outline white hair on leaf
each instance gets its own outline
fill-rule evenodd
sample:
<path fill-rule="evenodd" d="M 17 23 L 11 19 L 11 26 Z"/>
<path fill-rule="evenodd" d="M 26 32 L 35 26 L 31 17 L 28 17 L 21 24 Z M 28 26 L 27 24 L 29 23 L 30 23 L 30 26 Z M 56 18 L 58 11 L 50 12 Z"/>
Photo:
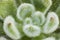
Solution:
<path fill-rule="evenodd" d="M 28 24 L 32 24 L 32 19 L 30 18 L 26 18 L 24 21 L 24 25 Z"/>
<path fill-rule="evenodd" d="M 1 40 L 7 40 L 5 37 L 1 36 L 0 39 Z"/>
<path fill-rule="evenodd" d="M 12 39 L 20 39 L 21 37 L 21 35 L 16 27 L 15 21 L 12 16 L 7 16 L 4 21 L 4 23 L 3 27 L 4 31 L 6 34 L 7 35 Z"/>
<path fill-rule="evenodd" d="M 43 28 L 43 32 L 47 34 L 54 32 L 58 27 L 59 23 L 59 20 L 57 14 L 53 12 L 49 12 L 47 18 L 47 20 Z"/>
<path fill-rule="evenodd" d="M 49 37 L 44 39 L 42 40 L 57 40 L 53 37 Z"/>
<path fill-rule="evenodd" d="M 37 11 L 33 14 L 32 15 L 32 19 L 34 23 L 34 24 L 38 25 L 42 25 L 45 21 L 45 17 L 43 13 L 39 11 Z"/>
<path fill-rule="evenodd" d="M 23 3 L 18 7 L 17 12 L 17 18 L 21 20 L 23 20 L 23 18 L 27 16 L 27 17 L 31 16 L 31 13 L 32 15 L 35 11 L 35 7 L 31 4 L 27 3 Z"/>
<path fill-rule="evenodd" d="M 29 37 L 35 37 L 40 35 L 41 31 L 40 27 L 34 25 L 28 24 L 29 25 L 24 25 L 23 30 L 23 31 L 25 34 L 26 35 Z"/>
<path fill-rule="evenodd" d="M 41 1 L 45 4 L 42 4 L 46 6 L 44 7 L 47 7 L 44 12 L 44 16 L 50 8 L 52 4 L 52 0 L 43 0 Z"/>

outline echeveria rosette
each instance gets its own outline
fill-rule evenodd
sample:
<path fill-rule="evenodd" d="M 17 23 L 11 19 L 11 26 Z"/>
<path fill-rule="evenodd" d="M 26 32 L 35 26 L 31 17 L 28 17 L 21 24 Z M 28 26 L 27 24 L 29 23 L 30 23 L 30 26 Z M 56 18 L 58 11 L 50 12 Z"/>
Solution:
<path fill-rule="evenodd" d="M 16 7 L 15 0 L 0 0 L 0 18 L 3 19 L 7 16 L 11 14 L 14 15 L 16 12 Z M 12 10 L 12 8 L 13 8 L 13 9 Z"/>
<path fill-rule="evenodd" d="M 32 15 L 34 14 L 35 10 L 34 6 L 32 4 L 24 3 L 19 6 L 17 10 L 17 17 L 19 20 L 23 20 L 23 24 L 25 27 L 23 27 L 23 31 L 25 34 L 27 34 L 25 33 L 25 30 L 26 30 L 25 28 L 26 28 L 26 26 L 25 25 L 28 25 L 27 27 L 30 27 L 30 24 L 33 24 L 31 16 L 32 17 Z M 40 27 L 39 28 L 35 26 L 36 28 L 38 28 L 37 30 L 38 31 L 38 29 L 41 30 L 39 29 Z M 32 26 L 34 30 L 37 31 L 34 29 L 34 26 Z M 31 33 L 31 35 L 34 35 Z M 29 31 L 28 29 L 27 31 Z M 29 35 L 26 35 L 29 36 Z M 33 36 L 30 36 L 33 37 Z M 28 15 L 28 16 L 27 15 Z M 25 21 L 24 20 L 25 20 Z M 28 22 L 29 22 L 29 23 Z M 28 24 L 29 24 L 29 25 Z M 25 30 L 24 30 L 25 29 Z M 31 30 L 32 31 L 32 30 Z M 33 32 L 34 33 L 34 32 Z M 27 33 L 28 34 L 28 33 Z M 36 34 L 35 34 L 36 35 Z"/>
<path fill-rule="evenodd" d="M 12 16 L 8 16 L 4 19 L 3 29 L 4 29 L 4 31 L 6 33 L 6 35 L 8 35 L 11 39 L 18 40 L 18 39 L 21 39 L 21 40 L 42 40 L 43 39 L 43 40 L 48 40 L 49 39 L 50 40 L 51 39 L 51 40 L 55 40 L 55 38 L 51 38 L 51 37 L 47 38 L 47 36 L 49 34 L 53 33 L 58 28 L 58 25 L 59 25 L 59 19 L 58 19 L 58 16 L 56 15 L 56 13 L 53 12 L 50 12 L 48 13 L 47 18 L 45 17 L 45 13 L 48 11 L 49 8 L 51 7 L 52 4 L 52 1 L 51 0 L 40 0 L 38 2 L 36 0 L 34 0 L 34 2 L 32 2 L 32 4 L 29 4 L 29 3 L 21 3 L 21 5 L 19 5 L 19 7 L 17 8 L 17 15 L 15 14 L 13 15 L 12 13 Z M 17 23 L 17 22 L 15 22 L 14 18 L 12 16 L 16 15 L 15 17 L 17 17 L 18 18 L 18 20 L 22 21 L 22 23 Z M 42 8 L 40 8 L 40 11 L 36 11 L 36 10 L 39 9 L 39 7 L 37 9 L 34 8 L 38 5 L 34 3 L 37 2 Z M 11 12 L 12 10 L 8 12 Z M 47 35 L 44 35 L 44 34 L 47 34 Z M 41 6 L 40 4 L 42 4 Z M 23 0 L 22 1 L 23 2 Z M 23 33 L 21 34 L 21 33 Z M 32 1 L 32 0 L 31 0 Z M 41 3 L 40 2 L 41 2 Z M 11 6 L 11 5 L 10 5 Z M 35 6 L 35 7 L 34 7 Z M 43 7 L 42 6 L 43 6 Z M 14 7 L 13 7 L 14 8 Z M 10 9 L 10 8 L 9 8 Z M 42 10 L 41 10 L 42 9 Z M 42 32 L 43 32 L 43 33 Z M 24 38 L 24 39 L 23 39 Z M 25 39 L 26 38 L 26 39 Z M 46 38 L 46 39 L 45 39 Z"/>
<path fill-rule="evenodd" d="M 17 17 L 19 20 L 23 20 L 23 24 L 24 25 L 22 29 L 23 29 L 24 34 L 27 36 L 30 37 L 30 38 L 33 37 L 32 39 L 36 39 L 34 37 L 37 37 L 37 36 L 35 36 L 36 34 L 34 35 L 34 32 L 32 33 L 30 31 L 32 31 L 33 28 L 35 31 L 36 29 L 34 29 L 34 25 L 37 25 L 35 27 L 39 27 L 40 29 L 41 25 L 43 25 L 43 27 L 42 26 L 43 30 L 42 31 L 43 31 L 43 33 L 45 33 L 45 34 L 49 34 L 53 32 L 58 28 L 58 25 L 59 25 L 59 19 L 58 19 L 58 16 L 54 12 L 49 12 L 47 18 L 44 16 L 44 14 L 41 12 L 40 11 L 36 11 L 34 12 L 35 9 L 33 8 L 33 10 L 29 12 L 29 11 L 28 11 L 28 13 L 27 12 L 25 9 L 23 9 L 24 11 L 21 12 L 22 8 L 25 8 L 25 6 L 27 7 L 27 6 L 29 6 L 29 5 L 26 4 L 29 4 L 29 3 L 22 3 L 21 6 L 19 6 L 18 10 L 17 10 L 17 13 L 18 14 Z M 32 14 L 30 16 L 26 16 L 24 19 L 25 14 L 28 15 L 28 13 L 30 13 L 31 12 Z M 34 6 L 30 6 L 30 8 L 34 7 Z M 39 29 L 40 33 L 42 32 Z M 29 10 L 28 8 L 26 8 L 27 10 Z M 31 3 L 30 5 L 32 5 Z M 24 5 L 24 7 L 22 7 Z M 19 14 L 21 14 L 20 16 Z M 29 31 L 29 29 L 31 30 Z M 38 33 L 38 31 L 36 33 Z M 41 36 L 40 34 L 39 36 Z M 33 26 L 30 26 L 33 25 Z M 30 18 L 32 18 L 30 19 Z M 52 19 L 50 20 L 50 19 Z M 24 20 L 26 20 L 24 21 Z M 45 22 L 45 21 L 47 21 Z M 28 22 L 30 22 L 28 23 Z M 52 22 L 54 22 L 52 23 Z M 29 27 L 31 27 L 29 28 Z M 25 5 L 24 4 L 25 4 Z M 26 6 L 27 5 L 27 6 Z M 21 9 L 20 9 L 21 8 Z M 19 12 L 20 12 L 20 13 Z M 26 12 L 26 13 L 25 13 Z M 33 12 L 33 13 L 32 12 Z M 22 14 L 21 13 L 22 13 Z M 24 14 L 25 13 L 25 14 Z M 27 13 L 27 14 L 26 13 Z M 22 16 L 21 15 L 22 15 Z M 24 16 L 23 16 L 24 15 Z M 56 19 L 55 18 L 56 18 Z M 45 24 L 44 24 L 45 23 Z M 43 24 L 44 24 L 44 25 Z M 30 28 L 31 28 L 31 29 Z M 40 38 L 39 39 L 40 39 Z"/>

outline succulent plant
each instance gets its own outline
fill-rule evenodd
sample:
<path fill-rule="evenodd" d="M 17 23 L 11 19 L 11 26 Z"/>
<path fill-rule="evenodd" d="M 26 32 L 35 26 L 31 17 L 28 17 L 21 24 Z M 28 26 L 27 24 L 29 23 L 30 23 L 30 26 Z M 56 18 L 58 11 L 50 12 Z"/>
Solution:
<path fill-rule="evenodd" d="M 57 14 L 55 13 L 60 13 L 59 11 L 60 9 L 60 5 L 57 9 L 56 12 L 50 10 L 49 12 L 49 10 L 51 7 L 53 3 L 52 0 L 0 0 L 0 17 L 1 23 L 0 23 L 2 27 L 0 27 L 0 28 L 1 30 L 1 34 L 5 37 L 0 37 L 0 40 L 59 40 L 59 38 L 57 39 L 56 33 L 57 35 L 56 30 L 58 30 L 59 26 L 59 18 Z"/>

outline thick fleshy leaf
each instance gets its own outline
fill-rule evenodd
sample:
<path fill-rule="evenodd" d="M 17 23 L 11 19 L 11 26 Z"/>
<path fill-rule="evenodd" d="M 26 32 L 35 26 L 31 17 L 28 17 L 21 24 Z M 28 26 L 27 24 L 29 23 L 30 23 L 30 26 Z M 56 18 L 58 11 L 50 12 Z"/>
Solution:
<path fill-rule="evenodd" d="M 34 25 L 28 24 L 29 25 L 24 25 L 23 29 L 23 33 L 24 32 L 26 36 L 31 37 L 35 37 L 40 35 L 41 31 L 40 27 Z"/>
<path fill-rule="evenodd" d="M 53 37 L 49 37 L 47 38 L 41 40 L 57 40 Z"/>
<path fill-rule="evenodd" d="M 35 9 L 33 5 L 28 3 L 23 3 L 18 7 L 17 12 L 17 18 L 21 20 L 22 20 L 27 17 L 31 17 L 31 13 L 32 15 L 35 11 Z"/>
<path fill-rule="evenodd" d="M 16 27 L 15 21 L 12 16 L 7 16 L 4 21 L 4 23 L 3 27 L 4 31 L 6 34 L 7 35 L 12 39 L 20 39 L 21 37 L 21 35 Z"/>
<path fill-rule="evenodd" d="M 32 18 L 34 26 L 35 25 L 39 25 L 39 26 L 43 24 L 45 21 L 45 17 L 43 13 L 39 11 L 36 11 L 33 15 L 32 13 Z"/>
<path fill-rule="evenodd" d="M 43 27 L 43 32 L 47 34 L 54 32 L 58 27 L 59 23 L 59 20 L 57 15 L 55 15 L 57 14 L 53 12 L 49 12 L 47 17 L 46 22 Z"/>
<path fill-rule="evenodd" d="M 10 14 L 14 15 L 13 14 L 15 15 L 16 11 L 16 5 L 14 1 L 15 0 L 0 0 L 0 17 L 3 19 Z"/>
<path fill-rule="evenodd" d="M 32 19 L 30 18 L 26 18 L 24 21 L 24 25 L 28 24 L 32 24 Z"/>
<path fill-rule="evenodd" d="M 1 36 L 0 39 L 1 40 L 7 40 L 5 37 Z"/>

